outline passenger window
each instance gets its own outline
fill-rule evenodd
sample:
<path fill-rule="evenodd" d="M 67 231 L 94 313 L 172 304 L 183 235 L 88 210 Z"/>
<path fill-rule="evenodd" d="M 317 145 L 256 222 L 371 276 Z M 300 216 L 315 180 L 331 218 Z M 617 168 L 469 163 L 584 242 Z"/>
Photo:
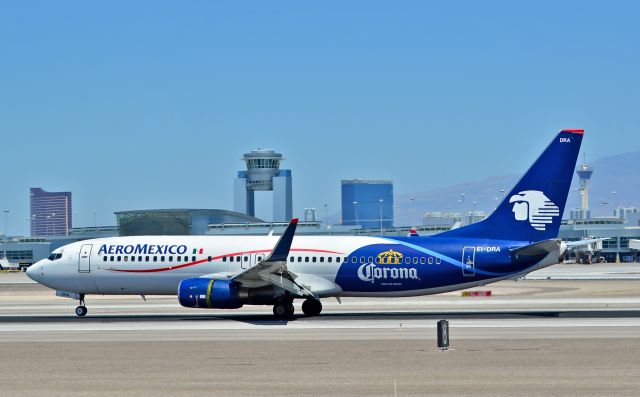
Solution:
<path fill-rule="evenodd" d="M 368 263 L 373 263 L 373 258 L 372 257 L 368 257 Z"/>
<path fill-rule="evenodd" d="M 149 262 L 150 257 L 148 256 L 146 256 L 145 259 L 146 262 Z"/>
<path fill-rule="evenodd" d="M 428 259 L 428 263 L 431 264 L 433 264 L 433 257 L 429 257 Z"/>
<path fill-rule="evenodd" d="M 114 256 L 111 256 L 110 259 L 111 262 L 115 261 L 114 260 Z"/>
<path fill-rule="evenodd" d="M 192 261 L 195 262 L 196 260 L 196 256 L 192 256 Z"/>
<path fill-rule="evenodd" d="M 309 262 L 309 257 L 305 257 L 305 262 Z"/>
<path fill-rule="evenodd" d="M 211 262 L 212 261 L 212 257 L 210 256 L 208 256 L 208 262 Z"/>
<path fill-rule="evenodd" d="M 157 256 L 153 256 L 153 262 L 157 262 L 157 258 L 158 260 Z"/>
<path fill-rule="evenodd" d="M 410 264 L 411 262 L 411 258 L 409 257 L 405 257 L 404 261 L 406 265 L 407 264 Z"/>
<path fill-rule="evenodd" d="M 131 259 L 132 262 L 135 262 L 135 256 L 132 256 Z"/>
<path fill-rule="evenodd" d="M 140 256 L 138 258 L 139 263 L 140 262 L 142 262 L 142 258 L 144 257 Z"/>
<path fill-rule="evenodd" d="M 169 262 L 172 262 L 173 260 L 173 256 L 169 256 L 168 259 Z"/>
<path fill-rule="evenodd" d="M 103 259 L 103 261 L 107 261 L 107 256 L 104 256 Z"/>
<path fill-rule="evenodd" d="M 364 263 L 365 261 L 365 257 L 360 257 L 360 263 Z"/>
<path fill-rule="evenodd" d="M 128 256 L 124 256 L 124 262 L 127 262 L 128 260 Z"/>
<path fill-rule="evenodd" d="M 118 256 L 117 259 L 118 262 L 121 262 L 122 257 L 120 256 Z"/>
<path fill-rule="evenodd" d="M 300 255 L 298 258 L 298 262 L 302 262 L 302 258 Z"/>
<path fill-rule="evenodd" d="M 316 257 L 314 257 L 316 256 L 312 257 L 312 262 L 316 262 Z"/>
<path fill-rule="evenodd" d="M 164 262 L 165 260 L 165 256 L 161 256 L 160 261 Z"/>
<path fill-rule="evenodd" d="M 441 259 L 436 257 L 435 263 L 438 264 L 442 263 L 441 262 Z"/>
<path fill-rule="evenodd" d="M 328 257 L 327 260 L 330 264 L 332 261 L 332 257 Z"/>
<path fill-rule="evenodd" d="M 244 261 L 247 262 L 249 261 L 249 257 L 248 256 L 244 256 Z M 195 256 L 194 259 L 195 261 Z"/>
<path fill-rule="evenodd" d="M 418 257 L 414 257 L 413 260 L 413 264 L 417 264 L 418 262 Z"/>
<path fill-rule="evenodd" d="M 223 263 L 224 262 L 226 262 L 226 258 L 224 255 L 222 258 Z"/>
<path fill-rule="evenodd" d="M 319 260 L 320 262 L 324 262 L 324 257 L 320 257 Z"/>
<path fill-rule="evenodd" d="M 294 262 L 294 258 L 292 255 L 289 259 L 289 262 Z"/>
<path fill-rule="evenodd" d="M 352 257 L 352 263 L 356 263 L 357 262 L 357 258 L 355 257 L 356 256 Z"/>
<path fill-rule="evenodd" d="M 425 257 L 421 257 L 420 259 L 420 263 L 423 264 L 427 263 L 426 262 L 426 258 Z"/>
<path fill-rule="evenodd" d="M 262 256 L 258 256 L 257 258 L 258 262 L 262 261 Z M 292 257 L 292 261 L 293 259 L 295 257 Z"/>

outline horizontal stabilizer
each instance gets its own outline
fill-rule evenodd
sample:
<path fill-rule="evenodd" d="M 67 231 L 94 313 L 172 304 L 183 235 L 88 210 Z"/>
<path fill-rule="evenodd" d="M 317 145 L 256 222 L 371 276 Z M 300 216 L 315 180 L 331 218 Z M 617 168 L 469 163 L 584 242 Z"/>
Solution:
<path fill-rule="evenodd" d="M 515 259 L 521 259 L 525 257 L 545 256 L 550 253 L 556 250 L 560 250 L 560 240 L 556 239 L 550 239 L 533 244 L 513 249 L 510 251 Z"/>

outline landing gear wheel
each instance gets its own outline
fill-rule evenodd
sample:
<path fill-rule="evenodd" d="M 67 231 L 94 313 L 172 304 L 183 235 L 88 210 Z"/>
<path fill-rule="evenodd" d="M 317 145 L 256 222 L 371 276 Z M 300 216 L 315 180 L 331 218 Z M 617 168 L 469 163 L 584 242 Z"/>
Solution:
<path fill-rule="evenodd" d="M 292 303 L 276 303 L 273 308 L 273 313 L 276 318 L 284 320 L 293 317 L 294 311 L 294 307 Z"/>
<path fill-rule="evenodd" d="M 87 313 L 87 308 L 84 306 L 77 306 L 75 310 L 75 312 L 78 317 L 82 317 L 86 315 Z"/>
<path fill-rule="evenodd" d="M 294 307 L 295 306 L 291 303 L 287 305 L 287 314 L 288 318 L 293 318 L 295 310 Z"/>
<path fill-rule="evenodd" d="M 317 299 L 309 298 L 304 301 L 302 305 L 302 310 L 305 315 L 305 316 L 310 317 L 319 315 L 322 310 L 322 306 L 321 301 Z"/>

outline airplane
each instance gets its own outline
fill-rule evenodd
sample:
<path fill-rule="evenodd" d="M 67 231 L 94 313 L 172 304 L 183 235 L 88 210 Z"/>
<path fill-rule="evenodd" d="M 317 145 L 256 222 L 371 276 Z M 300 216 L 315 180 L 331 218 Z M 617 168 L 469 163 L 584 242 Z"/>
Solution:
<path fill-rule="evenodd" d="M 426 295 L 466 289 L 508 279 L 514 279 L 536 270 L 561 262 L 568 245 L 557 237 L 584 131 L 577 129 L 561 130 L 549 145 L 490 216 L 479 222 L 430 236 L 295 236 L 297 219 L 292 219 L 281 236 L 138 236 L 103 238 L 80 241 L 58 248 L 46 259 L 39 261 L 27 270 L 27 275 L 35 281 L 57 291 L 56 295 L 79 300 L 76 315 L 81 317 L 87 314 L 85 298 L 89 294 L 112 295 L 169 295 L 175 295 L 182 306 L 192 308 L 235 309 L 247 305 L 273 305 L 273 315 L 280 320 L 294 317 L 294 299 L 303 299 L 302 310 L 305 316 L 318 316 L 322 310 L 321 299 L 332 297 L 400 297 Z"/>

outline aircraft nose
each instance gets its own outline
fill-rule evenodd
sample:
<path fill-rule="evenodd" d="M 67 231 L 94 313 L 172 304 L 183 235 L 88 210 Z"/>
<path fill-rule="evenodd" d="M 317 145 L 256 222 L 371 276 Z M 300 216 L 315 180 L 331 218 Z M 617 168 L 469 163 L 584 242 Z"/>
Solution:
<path fill-rule="evenodd" d="M 41 261 L 39 261 L 28 268 L 26 272 L 28 277 L 33 280 L 37 282 L 39 282 L 40 276 L 42 272 L 41 271 L 42 265 Z"/>

